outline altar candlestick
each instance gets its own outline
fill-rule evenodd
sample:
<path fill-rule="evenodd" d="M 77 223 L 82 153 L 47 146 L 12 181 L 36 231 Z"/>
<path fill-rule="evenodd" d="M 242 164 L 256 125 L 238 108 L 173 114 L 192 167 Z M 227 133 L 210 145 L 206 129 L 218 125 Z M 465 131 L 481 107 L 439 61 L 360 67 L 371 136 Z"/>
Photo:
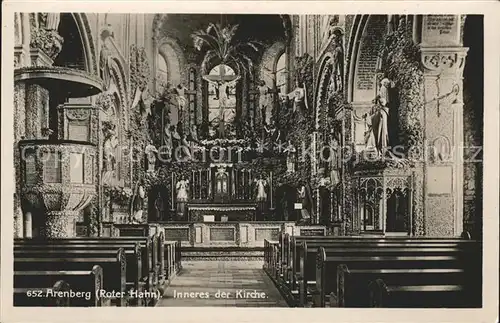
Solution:
<path fill-rule="evenodd" d="M 236 194 L 235 177 L 235 171 L 233 166 L 231 169 L 231 177 L 232 191 L 231 196 L 234 200 Z"/>
<path fill-rule="evenodd" d="M 251 188 L 252 186 L 252 170 L 250 170 L 252 169 L 248 170 L 248 187 Z M 252 196 L 252 192 L 250 191 L 249 191 L 249 197 L 251 200 Z"/>
<path fill-rule="evenodd" d="M 202 199 L 202 173 L 201 169 L 199 169 L 198 174 L 199 184 L 198 182 L 199 188 L 199 198 Z"/>
<path fill-rule="evenodd" d="M 320 199 L 319 188 L 317 188 L 316 191 L 316 215 L 315 220 L 316 224 L 319 224 L 320 214 L 320 212 L 323 210 L 320 210 Z"/>
<path fill-rule="evenodd" d="M 191 186 L 192 198 L 195 199 L 196 199 L 196 193 L 195 186 L 196 188 L 195 177 L 195 172 L 196 171 L 192 170 L 192 177 L 190 182 Z"/>
<path fill-rule="evenodd" d="M 212 197 L 211 196 L 211 188 L 212 184 L 211 179 L 211 167 L 209 167 L 208 172 L 208 198 Z"/>
<path fill-rule="evenodd" d="M 175 209 L 174 204 L 174 199 L 175 183 L 175 174 L 172 174 L 171 181 L 171 209 Z"/>
<path fill-rule="evenodd" d="M 270 189 L 270 206 L 272 210 L 273 207 L 273 173 L 274 172 L 270 171 L 270 185 L 269 183 Z"/>

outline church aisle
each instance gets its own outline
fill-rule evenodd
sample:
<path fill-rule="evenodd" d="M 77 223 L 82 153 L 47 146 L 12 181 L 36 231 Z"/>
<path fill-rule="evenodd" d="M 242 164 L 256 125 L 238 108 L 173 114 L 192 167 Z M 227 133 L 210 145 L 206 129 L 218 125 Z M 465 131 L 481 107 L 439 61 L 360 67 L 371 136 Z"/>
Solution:
<path fill-rule="evenodd" d="M 262 262 L 252 261 L 239 261 L 235 262 L 221 261 L 195 261 L 191 262 L 183 262 L 183 268 L 181 272 L 166 289 L 162 298 L 156 306 L 180 306 L 184 307 L 195 306 L 247 307 L 288 307 L 285 301 L 262 268 Z M 230 296 L 221 297 L 223 292 Z M 188 297 L 180 298 L 179 294 Z"/>

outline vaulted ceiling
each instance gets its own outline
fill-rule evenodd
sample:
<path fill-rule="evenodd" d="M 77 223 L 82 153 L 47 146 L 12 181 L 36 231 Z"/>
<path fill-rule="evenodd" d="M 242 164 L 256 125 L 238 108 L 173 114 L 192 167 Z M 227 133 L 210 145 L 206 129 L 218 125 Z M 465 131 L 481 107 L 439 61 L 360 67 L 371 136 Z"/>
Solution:
<path fill-rule="evenodd" d="M 238 24 L 239 27 L 235 37 L 239 40 L 255 40 L 269 44 L 285 39 L 285 31 L 282 19 L 279 15 L 255 15 L 243 14 L 239 15 L 235 14 L 225 15 L 178 14 L 163 15 L 160 27 L 160 33 L 165 36 L 173 37 L 178 41 L 180 46 L 186 49 L 193 49 L 193 41 L 190 35 L 194 32 L 201 29 L 206 29 L 209 23 L 218 23 L 224 25 L 228 24 L 231 25 Z"/>

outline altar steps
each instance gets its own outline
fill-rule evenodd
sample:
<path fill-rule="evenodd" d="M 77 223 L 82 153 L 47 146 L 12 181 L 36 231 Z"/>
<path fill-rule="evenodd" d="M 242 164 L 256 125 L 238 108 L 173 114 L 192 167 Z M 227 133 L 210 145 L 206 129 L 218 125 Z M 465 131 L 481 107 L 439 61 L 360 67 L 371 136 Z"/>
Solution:
<path fill-rule="evenodd" d="M 207 246 L 203 247 L 181 247 L 182 260 L 191 261 L 221 261 L 225 260 L 236 261 L 263 261 L 264 251 L 264 247 L 238 247 L 230 246 L 226 247 L 216 246 Z"/>

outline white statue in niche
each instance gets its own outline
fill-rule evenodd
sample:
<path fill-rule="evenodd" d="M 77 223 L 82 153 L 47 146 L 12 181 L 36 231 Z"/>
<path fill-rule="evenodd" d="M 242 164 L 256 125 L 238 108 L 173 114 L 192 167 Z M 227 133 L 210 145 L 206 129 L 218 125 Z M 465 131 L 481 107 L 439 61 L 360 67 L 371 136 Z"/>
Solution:
<path fill-rule="evenodd" d="M 370 150 L 375 148 L 379 156 L 383 155 L 387 149 L 388 143 L 388 132 L 387 125 L 389 109 L 388 109 L 386 100 L 378 97 L 373 101 L 375 104 L 372 108 L 369 113 L 365 114 L 364 117 L 368 126 L 368 130 L 365 136 L 366 149 Z"/>
<path fill-rule="evenodd" d="M 395 83 L 387 78 L 387 76 L 380 81 L 379 93 L 378 94 L 381 100 L 383 98 L 388 105 L 390 103 L 390 99 L 389 90 L 390 89 L 395 87 Z"/>
<path fill-rule="evenodd" d="M 134 198 L 132 205 L 132 222 L 140 223 L 142 221 L 144 205 L 145 193 L 144 188 L 141 184 L 138 188 L 136 196 Z"/>
<path fill-rule="evenodd" d="M 178 220 L 184 220 L 185 216 L 185 207 L 188 200 L 189 181 L 185 179 L 184 175 L 177 183 L 176 185 L 177 193 L 176 203 L 177 207 L 177 214 Z"/>
<path fill-rule="evenodd" d="M 287 173 L 294 173 L 295 171 L 296 150 L 295 146 L 292 144 L 290 140 L 289 139 L 287 147 L 283 150 L 286 154 Z"/>
<path fill-rule="evenodd" d="M 261 80 L 258 87 L 259 95 L 259 108 L 262 112 L 261 114 L 266 125 L 268 125 L 271 123 L 272 111 L 272 107 L 270 97 L 270 89 L 266 84 L 264 80 Z"/>
<path fill-rule="evenodd" d="M 266 190 L 267 182 L 264 178 L 260 177 L 260 178 L 255 180 L 257 192 L 256 199 L 259 202 L 265 202 L 267 199 L 267 194 Z"/>
<path fill-rule="evenodd" d="M 148 172 L 152 172 L 155 170 L 156 158 L 156 153 L 158 153 L 158 151 L 154 145 L 153 144 L 151 139 L 150 142 L 147 146 L 146 145 L 145 152 L 147 159 L 148 164 L 147 166 L 147 170 Z"/>

